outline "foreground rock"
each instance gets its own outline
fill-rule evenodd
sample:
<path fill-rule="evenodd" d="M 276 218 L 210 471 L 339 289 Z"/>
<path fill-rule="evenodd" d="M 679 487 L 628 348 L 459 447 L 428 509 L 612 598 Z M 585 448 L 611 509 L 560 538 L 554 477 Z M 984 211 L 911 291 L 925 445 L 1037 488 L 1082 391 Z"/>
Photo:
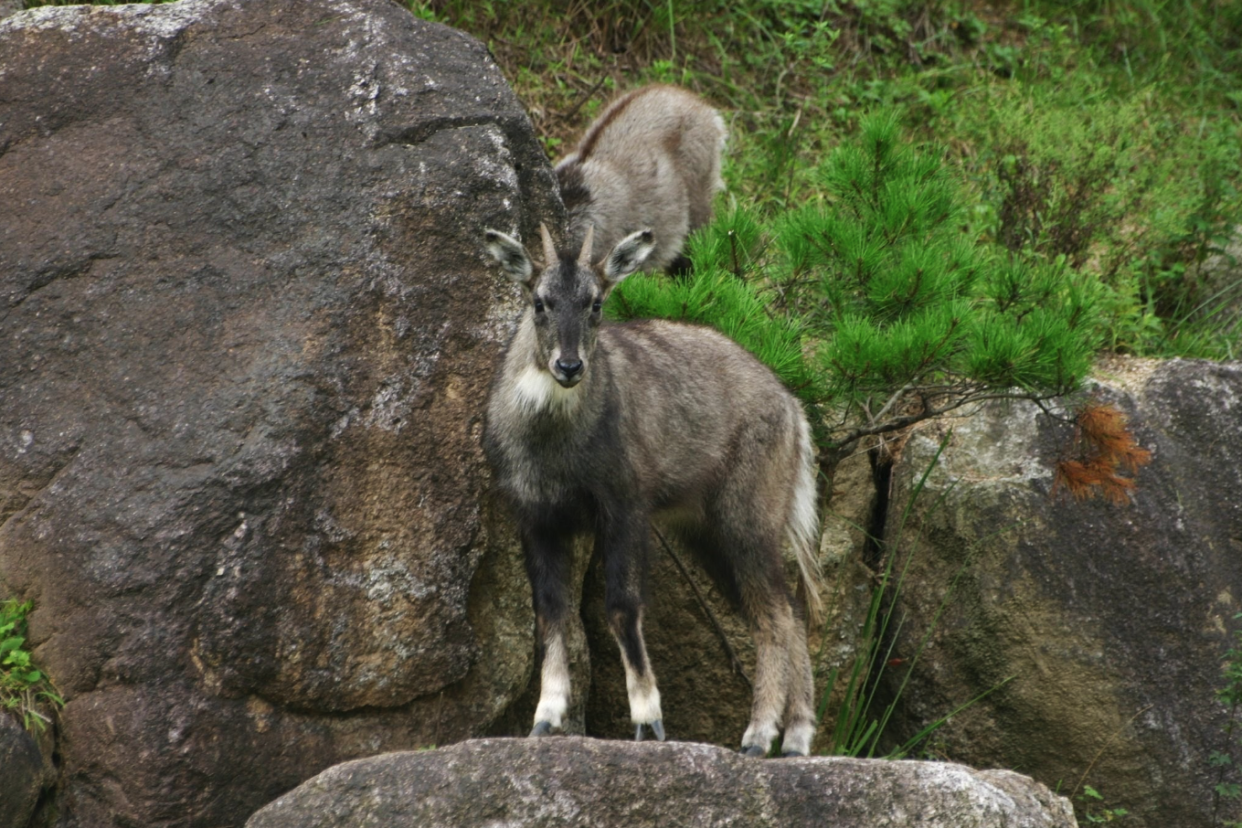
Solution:
<path fill-rule="evenodd" d="M 471 741 L 434 751 L 382 755 L 333 767 L 259 811 L 247 823 L 247 828 L 328 828 L 369 825 L 391 828 L 469 828 L 473 826 L 631 828 L 674 826 L 831 826 L 841 828 L 1074 828 L 1070 803 L 1023 776 L 1005 771 L 975 771 L 958 765 L 835 758 L 752 761 L 718 747 L 689 743 L 630 743 L 567 737 L 538 740 L 508 739 Z"/>
<path fill-rule="evenodd" d="M 1172 362 L 1118 362 L 1102 369 L 1100 395 L 1127 412 L 1133 432 L 1154 457 L 1137 475 L 1138 488 L 1131 507 L 1052 496 L 1052 468 L 1072 430 L 1019 405 L 989 410 L 972 419 L 925 428 L 911 439 L 897 468 L 891 525 L 905 506 L 906 494 L 924 472 L 949 426 L 953 434 L 899 543 L 901 554 L 914 551 L 896 610 L 905 621 L 891 657 L 903 663 L 889 670 L 890 690 L 908 678 L 896 724 L 898 737 L 911 735 L 966 700 L 995 691 L 953 719 L 932 738 L 937 752 L 970 765 L 1014 767 L 1068 795 L 1079 796 L 1085 783 L 1105 797 L 1095 808 L 1126 808 L 1127 826 L 1207 828 L 1242 818 L 1238 801 L 1213 796 L 1217 783 L 1240 783 L 1238 741 L 1227 733 L 1231 714 L 1216 693 L 1226 685 L 1221 666 L 1242 612 L 1242 363 Z M 1212 760 L 1214 751 L 1233 755 L 1230 767 Z M 930 631 L 929 648 L 915 661 L 920 642 Z"/>
<path fill-rule="evenodd" d="M 477 239 L 489 225 L 531 235 L 562 213 L 550 171 L 525 115 L 482 45 L 458 32 L 419 20 L 390 0 L 187 0 L 169 5 L 39 8 L 0 21 L 0 595 L 33 598 L 30 634 L 36 657 L 68 701 L 60 721 L 61 794 L 44 815 L 64 826 L 238 826 L 256 807 L 324 768 L 351 757 L 460 739 L 485 729 L 527 683 L 533 657 L 529 591 L 507 527 L 487 510 L 488 477 L 478 444 L 479 411 L 517 296 L 485 262 Z"/>

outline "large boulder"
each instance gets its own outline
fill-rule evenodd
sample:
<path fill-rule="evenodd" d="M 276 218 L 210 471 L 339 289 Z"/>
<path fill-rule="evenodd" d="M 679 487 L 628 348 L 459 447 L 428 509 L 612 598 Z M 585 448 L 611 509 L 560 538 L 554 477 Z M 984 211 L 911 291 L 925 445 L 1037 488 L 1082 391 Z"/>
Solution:
<path fill-rule="evenodd" d="M 552 175 L 527 119 L 483 45 L 458 32 L 417 19 L 390 0 L 185 0 L 175 4 L 33 9 L 0 20 L 0 594 L 33 598 L 30 632 L 36 658 L 68 701 L 59 721 L 62 791 L 44 816 L 63 826 L 237 825 L 260 804 L 335 762 L 375 752 L 450 742 L 485 730 L 528 683 L 534 657 L 529 592 L 509 527 L 487 498 L 489 479 L 479 446 L 481 404 L 516 307 L 516 291 L 490 269 L 479 240 L 485 226 L 534 236 L 539 222 L 564 220 Z"/>
<path fill-rule="evenodd" d="M 476 740 L 434 751 L 397 753 L 354 761 L 328 770 L 254 814 L 246 828 L 344 828 L 363 825 L 390 828 L 466 828 L 503 825 L 509 828 L 654 828 L 658 826 L 755 826 L 861 828 L 1074 828 L 1070 803 L 1027 778 L 1007 771 L 976 771 L 953 764 L 828 758 L 755 761 L 714 746 L 689 743 L 623 743 L 568 737 L 536 740 Z"/>
<path fill-rule="evenodd" d="M 1242 365 L 1179 361 L 1165 363 L 1121 361 L 1103 367 L 1095 394 L 1123 410 L 1139 443 L 1152 452 L 1152 462 L 1139 471 L 1132 506 L 1120 507 L 1101 500 L 1078 502 L 1053 489 L 1053 467 L 1074 431 L 1028 405 L 997 406 L 960 422 L 929 425 L 912 436 L 897 467 L 889 528 L 895 527 L 910 492 L 951 427 L 952 434 L 897 544 L 898 564 L 911 561 L 893 610 L 903 621 L 888 670 L 890 699 L 903 681 L 895 736 L 905 738 L 980 694 L 991 694 L 951 718 L 934 736 L 930 748 L 958 762 L 1019 769 L 1096 811 L 1126 809 L 1128 824 L 1153 828 L 1206 828 L 1242 818 L 1238 800 L 1215 796 L 1215 785 L 1242 782 L 1237 769 L 1242 753 L 1230 732 L 1233 714 L 1216 695 L 1226 684 L 1221 662 L 1240 626 L 1235 616 L 1242 608 Z M 1084 785 L 1099 791 L 1102 802 L 1083 798 Z M 1232 756 L 1225 766 L 1212 753 Z"/>

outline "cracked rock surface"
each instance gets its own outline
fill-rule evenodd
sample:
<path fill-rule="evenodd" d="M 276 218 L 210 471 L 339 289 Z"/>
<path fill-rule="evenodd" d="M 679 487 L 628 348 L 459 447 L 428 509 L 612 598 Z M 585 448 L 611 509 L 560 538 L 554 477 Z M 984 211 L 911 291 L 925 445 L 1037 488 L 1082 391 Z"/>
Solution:
<path fill-rule="evenodd" d="M 239 825 L 255 808 L 332 763 L 380 751 L 454 741 L 486 727 L 526 685 L 533 657 L 528 589 L 509 535 L 493 515 L 478 437 L 480 404 L 514 312 L 515 291 L 489 268 L 478 241 L 485 226 L 533 237 L 541 219 L 556 225 L 562 213 L 548 166 L 524 113 L 482 45 L 455 30 L 422 21 L 388 0 L 185 0 L 169 5 L 39 8 L 0 19 L 0 594 L 33 598 L 30 634 L 36 657 L 68 701 L 59 722 L 60 782 L 46 815 L 62 826 Z"/>

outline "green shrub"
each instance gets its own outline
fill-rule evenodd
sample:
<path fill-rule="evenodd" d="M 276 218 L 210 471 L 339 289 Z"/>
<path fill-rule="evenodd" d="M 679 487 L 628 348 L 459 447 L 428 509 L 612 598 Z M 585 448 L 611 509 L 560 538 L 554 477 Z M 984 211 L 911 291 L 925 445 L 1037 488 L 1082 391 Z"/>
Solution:
<path fill-rule="evenodd" d="M 689 277 L 635 276 L 621 284 L 610 311 L 621 316 L 658 316 L 713 325 L 733 337 L 772 367 L 803 400 L 826 416 L 812 419 L 832 423 L 819 437 L 826 448 L 845 451 L 866 435 L 883 433 L 974 401 L 1000 396 L 1048 396 L 1072 391 L 1088 370 L 1096 342 L 1093 287 L 1059 260 L 1049 263 L 1013 255 L 979 243 L 963 231 L 965 199 L 959 181 L 935 147 L 918 151 L 901 139 L 897 115 L 890 110 L 863 120 L 858 140 L 839 146 L 814 170 L 821 198 L 768 221 L 737 207 L 693 239 L 689 250 L 695 269 Z"/>

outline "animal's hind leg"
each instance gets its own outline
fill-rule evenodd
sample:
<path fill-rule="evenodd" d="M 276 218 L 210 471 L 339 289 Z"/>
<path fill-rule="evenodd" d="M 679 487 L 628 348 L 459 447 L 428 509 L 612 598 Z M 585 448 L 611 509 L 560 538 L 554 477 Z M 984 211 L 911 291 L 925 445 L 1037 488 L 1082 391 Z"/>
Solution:
<path fill-rule="evenodd" d="M 568 707 L 571 689 L 568 653 L 566 644 L 567 602 L 569 594 L 569 580 L 572 562 L 570 536 L 544 531 L 534 531 L 524 535 L 523 544 L 535 611 L 538 640 L 543 653 L 539 702 L 536 709 L 531 736 L 543 736 L 562 728 Z"/>
<path fill-rule="evenodd" d="M 751 719 L 742 739 L 742 751 L 749 756 L 762 756 L 767 754 L 770 747 L 779 734 L 791 684 L 791 673 L 789 659 L 789 643 L 795 625 L 792 613 L 782 594 L 747 595 L 748 590 L 742 589 L 743 602 L 756 646 L 756 662 Z"/>
<path fill-rule="evenodd" d="M 788 660 L 790 681 L 784 716 L 785 728 L 782 750 L 784 756 L 809 756 L 812 741 L 816 731 L 813 674 L 806 641 L 805 627 L 801 619 L 795 616 L 789 641 Z"/>
<path fill-rule="evenodd" d="M 804 638 L 799 637 L 799 628 L 790 603 L 776 530 L 730 523 L 730 515 L 742 514 L 737 510 L 717 514 L 712 542 L 716 554 L 722 557 L 756 645 L 756 660 L 751 718 L 742 740 L 742 752 L 751 756 L 765 756 L 780 733 L 786 712 L 793 709 L 790 703 L 790 691 L 808 695 L 810 691 L 795 673 L 790 654 L 800 641 L 805 652 Z M 795 707 L 800 714 L 802 708 L 800 704 Z"/>
<path fill-rule="evenodd" d="M 659 740 L 665 740 L 659 693 L 642 634 L 642 622 L 648 549 L 648 521 L 622 518 L 601 523 L 596 542 L 601 554 L 605 571 L 605 600 L 608 625 L 619 647 L 624 667 L 632 721 L 636 728 L 636 740 L 643 740 L 645 726 L 649 727 Z"/>

